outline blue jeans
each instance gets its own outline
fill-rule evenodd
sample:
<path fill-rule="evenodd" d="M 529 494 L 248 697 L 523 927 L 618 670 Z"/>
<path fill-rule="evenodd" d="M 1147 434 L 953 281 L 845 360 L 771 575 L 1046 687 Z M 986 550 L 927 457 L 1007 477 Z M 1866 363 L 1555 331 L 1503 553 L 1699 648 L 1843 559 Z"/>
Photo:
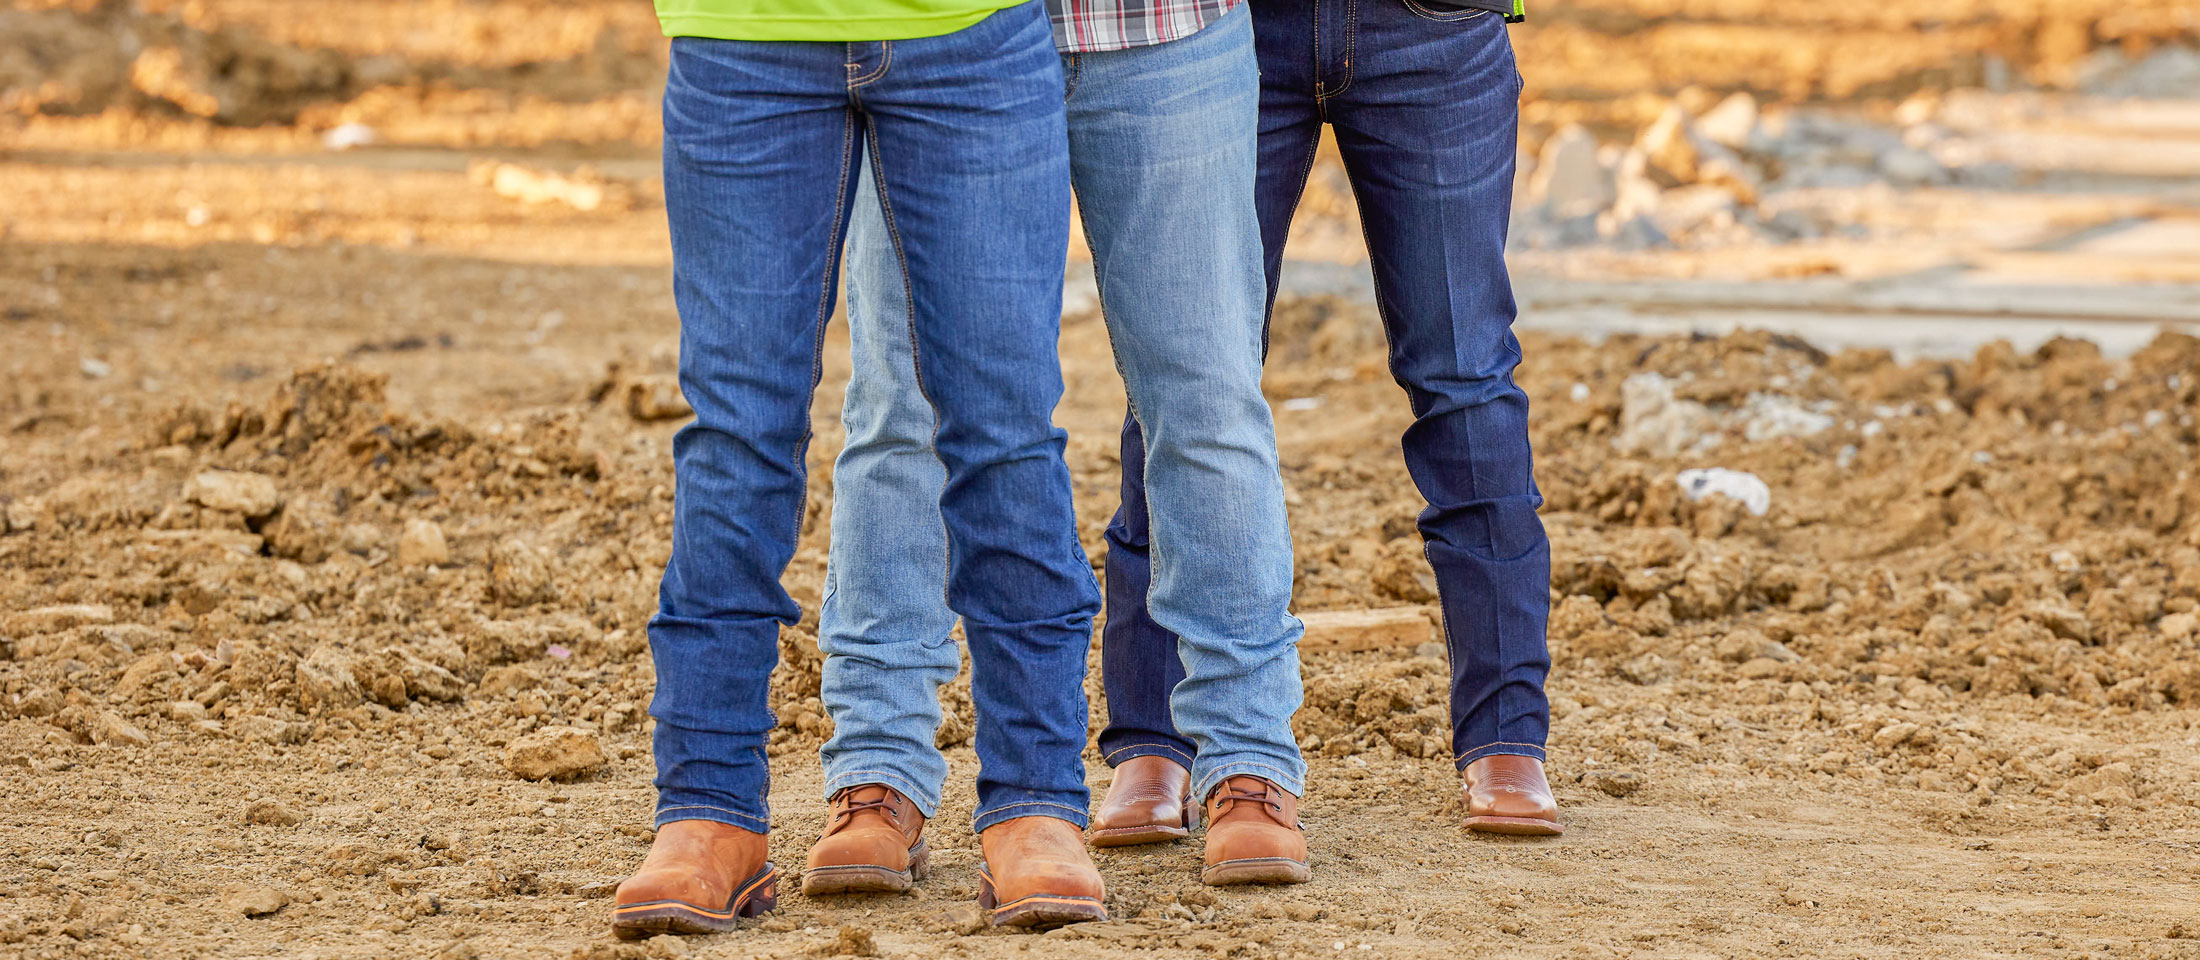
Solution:
<path fill-rule="evenodd" d="M 1154 448 L 1141 474 L 1152 491 L 1151 616 L 1173 631 L 1165 655 L 1183 681 L 1163 691 L 1189 741 L 1176 756 L 1191 767 L 1201 796 L 1226 776 L 1251 773 L 1303 793 L 1304 768 L 1288 723 L 1301 701 L 1296 646 L 1303 627 L 1288 611 L 1293 569 L 1271 414 L 1259 388 L 1264 285 L 1254 201 L 1258 79 L 1248 14 L 1241 8 L 1187 38 L 1151 47 L 1064 56 L 1072 176 L 1092 249 L 1106 323 L 1135 421 L 1145 423 Z M 848 281 L 854 367 L 844 418 L 850 438 L 836 466 L 832 550 L 820 630 L 826 701 L 837 731 L 823 751 L 828 792 L 867 781 L 894 784 L 928 813 L 937 803 L 946 768 L 934 746 L 937 686 L 954 676 L 959 660 L 948 635 L 954 621 L 937 592 L 945 574 L 937 509 L 945 477 L 932 453 L 930 424 L 901 323 L 906 283 L 879 227 L 859 220 L 851 230 Z M 989 683 L 973 650 L 975 690 Z"/>
<path fill-rule="evenodd" d="M 949 36 L 849 44 L 674 39 L 665 102 L 665 182 L 681 328 L 680 383 L 697 416 L 674 440 L 677 488 L 672 551 L 649 636 L 656 668 L 657 822 L 705 818 L 760 831 L 768 828 L 766 737 L 775 724 L 766 696 L 780 629 L 801 613 L 779 582 L 803 527 L 810 406 L 861 154 L 867 151 L 893 259 L 909 277 L 910 306 L 895 319 L 922 376 L 923 410 L 947 481 L 939 501 L 945 536 L 932 562 L 945 565 L 945 601 L 964 618 L 978 667 L 979 821 L 1086 808 L 1082 682 L 1099 593 L 1077 538 L 1062 434 L 1050 421 L 1062 390 L 1056 351 L 1070 200 L 1060 70 L 1043 4 L 1032 0 Z"/>
<path fill-rule="evenodd" d="M 1502 17 L 1479 10 L 1438 11 L 1407 0 L 1260 0 L 1252 4 L 1262 77 L 1259 203 L 1271 307 L 1289 226 L 1314 161 L 1322 124 L 1330 123 L 1363 219 L 1392 374 L 1406 391 L 1416 418 L 1401 440 L 1408 471 L 1428 503 L 1418 524 L 1439 591 L 1451 676 L 1452 746 L 1457 767 L 1497 753 L 1543 757 L 1548 728 L 1546 626 L 1551 562 L 1529 450 L 1527 395 L 1511 379 L 1521 353 L 1510 326 L 1517 312 L 1503 258 L 1515 159 L 1520 81 Z M 1137 612 L 1134 600 L 1144 593 L 1147 533 L 1142 512 L 1126 508 L 1109 532 L 1108 609 L 1102 665 L 1111 722 L 1100 738 L 1180 749 L 1168 702 L 1155 694 L 1174 682 L 1166 625 Z M 1138 501 L 1136 462 L 1148 442 L 1135 419 L 1124 426 L 1125 505 Z"/>

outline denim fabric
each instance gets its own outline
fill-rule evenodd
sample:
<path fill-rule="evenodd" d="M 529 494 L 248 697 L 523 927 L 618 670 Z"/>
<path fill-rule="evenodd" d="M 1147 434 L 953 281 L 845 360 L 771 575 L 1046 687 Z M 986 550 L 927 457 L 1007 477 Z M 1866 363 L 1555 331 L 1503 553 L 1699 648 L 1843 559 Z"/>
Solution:
<path fill-rule="evenodd" d="M 680 383 L 697 416 L 674 440 L 677 479 L 673 547 L 649 634 L 656 667 L 657 822 L 706 818 L 762 831 L 770 822 L 764 740 L 776 722 L 765 701 L 780 629 L 801 612 L 779 583 L 803 524 L 810 404 L 861 152 L 867 152 L 895 259 L 909 279 L 909 307 L 895 320 L 913 347 L 942 470 L 947 599 L 989 667 L 977 701 L 980 817 L 1086 809 L 1082 680 L 1099 593 L 1077 539 L 1062 434 L 1050 421 L 1062 389 L 1056 350 L 1070 198 L 1059 66 L 1043 5 L 1033 0 L 952 35 L 914 40 L 842 44 L 674 39 L 665 102 L 665 183 L 681 324 Z"/>
<path fill-rule="evenodd" d="M 1262 75 L 1259 202 L 1272 308 L 1288 228 L 1311 169 L 1323 123 L 1332 125 L 1365 228 L 1392 373 L 1407 393 L 1416 419 L 1401 440 L 1408 471 L 1429 504 L 1418 523 L 1438 586 L 1450 665 L 1454 762 L 1461 767 L 1485 755 L 1543 756 L 1549 722 L 1543 686 L 1550 665 L 1546 641 L 1550 560 L 1527 438 L 1528 397 L 1511 380 L 1521 352 L 1510 326 L 1517 312 L 1503 257 L 1514 173 L 1520 81 L 1502 17 L 1479 10 L 1437 11 L 1409 0 L 1258 0 L 1253 10 Z M 1152 693 L 1173 683 L 1167 632 L 1125 603 L 1141 594 L 1138 512 L 1125 511 L 1126 529 L 1111 532 L 1103 675 L 1111 720 L 1102 742 L 1123 732 L 1164 743 L 1171 705 Z M 1136 422 L 1126 424 L 1123 453 L 1127 486 L 1143 442 Z"/>
<path fill-rule="evenodd" d="M 1253 201 L 1258 83 L 1248 14 L 1240 8 L 1187 39 L 1142 48 L 1065 56 L 1071 165 L 1113 350 L 1136 418 L 1154 439 L 1141 476 L 1150 490 L 1152 588 L 1149 617 L 1173 630 L 1165 655 L 1185 678 L 1172 693 L 1176 719 L 1190 741 L 1176 756 L 1190 765 L 1202 794 L 1226 776 L 1251 773 L 1303 793 L 1304 768 L 1288 724 L 1301 699 L 1295 646 L 1303 627 L 1289 614 L 1292 562 L 1270 411 L 1259 389 L 1264 286 Z M 936 688 L 957 668 L 949 615 L 939 602 L 938 519 L 932 506 L 943 478 L 929 454 L 929 425 L 904 337 L 892 333 L 902 280 L 878 231 L 860 221 L 850 232 L 849 298 L 855 370 L 844 414 L 851 436 L 835 470 L 831 595 L 820 623 L 828 702 L 837 732 L 824 751 L 829 791 L 868 781 L 902 783 L 921 807 L 936 804 L 944 769 L 934 747 Z M 975 687 L 988 682 L 974 648 Z"/>

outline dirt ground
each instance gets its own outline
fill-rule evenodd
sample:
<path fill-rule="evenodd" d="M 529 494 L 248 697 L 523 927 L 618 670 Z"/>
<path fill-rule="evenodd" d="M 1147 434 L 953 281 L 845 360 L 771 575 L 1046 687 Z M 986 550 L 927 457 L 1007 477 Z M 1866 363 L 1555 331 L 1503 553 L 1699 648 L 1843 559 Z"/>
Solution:
<path fill-rule="evenodd" d="M 1294 888 L 1216 891 L 1196 884 L 1196 842 L 1100 854 L 1115 920 L 1032 936 L 977 924 L 967 681 L 947 693 L 951 796 L 932 833 L 937 871 L 908 895 L 825 904 L 790 895 L 782 912 L 732 936 L 616 945 L 604 932 L 610 889 L 644 854 L 651 801 L 645 625 L 669 545 L 670 438 L 681 422 L 663 209 L 651 175 L 658 48 L 645 4 L 522 0 L 300 4 L 293 0 L 195 0 L 106 6 L 16 0 L 0 12 L 0 803 L 0 957 L 1246 956 L 1825 957 L 2200 957 L 2200 338 L 2166 330 L 2132 353 L 2067 338 L 1901 362 L 1882 349 L 1822 350 L 1790 334 L 1523 336 L 1540 477 L 1554 543 L 1552 772 L 1569 832 L 1542 842 L 1468 836 L 1445 748 L 1440 647 L 1309 654 L 1299 732 L 1314 769 L 1306 809 L 1316 880 Z M 1642 97 L 1688 85 L 1877 110 L 1924 87 L 1978 85 L 2000 70 L 2051 89 L 2110 46 L 2134 56 L 2195 29 L 2173 0 L 2045 5 L 1988 0 L 1886 8 L 1609 0 L 1568 5 L 1518 33 L 1537 131 L 1563 119 L 1630 127 L 1657 113 Z M 1279 307 L 1271 375 L 1292 512 L 1302 612 L 1414 606 L 1433 600 L 1396 438 L 1409 420 L 1370 307 L 1346 297 L 1290 296 Z M 818 399 L 810 522 L 787 582 L 814 618 L 786 633 L 775 693 L 776 860 L 797 868 L 821 823 L 815 622 L 846 355 L 837 323 Z M 1080 525 L 1096 559 L 1115 493 L 1121 391 L 1097 316 L 1074 301 L 1062 337 Z M 1714 466 L 1753 473 L 1771 494 L 1762 516 L 1721 495 L 1691 501 L 1680 471 Z M 1316 193 L 1306 231 L 1337 234 L 1344 198 Z M 328 150 L 343 123 L 372 127 L 374 146 Z"/>

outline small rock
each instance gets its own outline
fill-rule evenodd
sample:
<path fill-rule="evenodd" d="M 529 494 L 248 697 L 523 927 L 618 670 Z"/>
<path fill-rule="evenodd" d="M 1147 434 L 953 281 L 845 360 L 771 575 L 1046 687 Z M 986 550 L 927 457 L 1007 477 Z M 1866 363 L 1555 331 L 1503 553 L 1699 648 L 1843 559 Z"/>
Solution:
<path fill-rule="evenodd" d="M 1737 670 L 1737 675 L 1744 679 L 1782 679 L 1788 676 L 1789 670 L 1788 665 L 1772 658 L 1759 656 L 1744 662 Z"/>
<path fill-rule="evenodd" d="M 35 529 L 39 521 L 43 508 L 42 502 L 36 498 L 21 498 L 7 504 L 5 510 L 4 523 L 0 523 L 0 530 L 7 532 L 19 532 Z"/>
<path fill-rule="evenodd" d="M 92 724 L 89 734 L 94 743 L 119 746 L 146 747 L 151 741 L 147 734 L 114 712 L 103 710 Z"/>
<path fill-rule="evenodd" d="M 206 707 L 194 701 L 186 700 L 169 703 L 167 712 L 170 718 L 176 722 L 188 724 L 196 723 L 207 719 L 207 712 Z"/>
<path fill-rule="evenodd" d="M 612 896 L 616 891 L 619 881 L 609 880 L 600 880 L 584 883 L 578 886 L 575 891 L 577 895 L 585 899 L 598 899 Z"/>
<path fill-rule="evenodd" d="M 667 374 L 637 376 L 625 381 L 619 388 L 623 396 L 623 406 L 631 418 L 641 421 L 652 421 L 683 418 L 692 414 L 692 408 L 682 393 L 676 376 Z"/>
<path fill-rule="evenodd" d="M 239 735 L 249 740 L 278 745 L 296 744 L 305 741 L 311 727 L 303 723 L 284 721 L 260 715 L 249 715 L 237 721 Z"/>
<path fill-rule="evenodd" d="M 293 826 L 303 821 L 304 817 L 293 808 L 273 798 L 264 798 L 250 803 L 245 810 L 244 818 L 247 823 L 254 824 L 284 826 Z"/>
<path fill-rule="evenodd" d="M 539 551 L 518 539 L 508 539 L 496 545 L 489 558 L 490 591 L 493 599 L 510 606 L 525 606 L 552 599 L 552 571 L 548 562 Z"/>
<path fill-rule="evenodd" d="M 1612 797 L 1623 798 L 1636 793 L 1644 784 L 1643 778 L 1632 772 L 1599 770 L 1584 773 L 1579 780 L 1586 785 L 1591 786 Z"/>
<path fill-rule="evenodd" d="M 2159 629 L 2166 639 L 2176 641 L 2191 638 L 2200 633 L 2200 614 L 2188 612 L 2163 616 L 2159 622 Z"/>
<path fill-rule="evenodd" d="M 290 903 L 288 894 L 274 887 L 233 887 L 225 894 L 223 902 L 228 909 L 247 917 L 260 917 L 274 914 Z"/>
<path fill-rule="evenodd" d="M 1768 512 L 1771 501 L 1770 487 L 1757 475 L 1748 472 L 1715 467 L 1683 470 L 1675 478 L 1689 501 L 1696 502 L 1714 495 L 1726 496 L 1744 505 L 1753 516 L 1763 516 Z"/>
<path fill-rule="evenodd" d="M 827 956 L 875 957 L 880 955 L 873 936 L 869 929 L 852 925 L 842 925 L 837 931 L 834 943 L 820 945 L 817 953 Z"/>
<path fill-rule="evenodd" d="M 405 566 L 439 566 L 449 563 L 450 551 L 442 529 L 436 522 L 424 519 L 414 519 L 407 523 L 397 542 L 396 554 L 399 564 Z"/>
<path fill-rule="evenodd" d="M 274 512 L 283 502 L 274 480 L 266 475 L 245 471 L 213 470 L 194 475 L 186 484 L 184 491 L 185 498 L 206 508 L 237 513 L 249 518 L 264 517 Z"/>
<path fill-rule="evenodd" d="M 32 689 L 18 696 L 13 706 L 16 713 L 28 717 L 43 717 L 55 715 L 66 706 L 66 698 L 58 691 L 49 687 L 40 687 Z"/>
<path fill-rule="evenodd" d="M 366 690 L 358 678 L 358 671 L 351 655 L 329 644 L 315 646 L 298 664 L 295 671 L 300 707 L 307 713 L 324 712 L 349 708 L 360 704 L 366 699 Z"/>
<path fill-rule="evenodd" d="M 568 727 L 552 727 L 518 738 L 508 748 L 504 761 L 505 767 L 516 775 L 529 780 L 569 780 L 608 766 L 608 760 L 596 738 L 585 731 Z"/>
<path fill-rule="evenodd" d="M 1759 115 L 1759 106 L 1755 98 L 1745 91 L 1738 91 L 1723 100 L 1697 120 L 1696 127 L 1698 133 L 1707 139 L 1732 149 L 1743 149 L 1747 147 L 1756 128 Z"/>

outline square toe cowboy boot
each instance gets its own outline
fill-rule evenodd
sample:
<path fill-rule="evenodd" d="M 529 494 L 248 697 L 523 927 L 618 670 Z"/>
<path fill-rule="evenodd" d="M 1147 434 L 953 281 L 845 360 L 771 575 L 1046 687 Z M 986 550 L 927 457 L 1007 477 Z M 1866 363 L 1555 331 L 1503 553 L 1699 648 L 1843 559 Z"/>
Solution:
<path fill-rule="evenodd" d="M 685 820 L 668 822 L 659 827 L 643 866 L 616 889 L 612 918 L 613 934 L 621 939 L 639 939 L 661 934 L 706 934 L 733 930 L 738 920 L 777 910 L 777 868 L 766 859 L 769 844 L 765 835 L 715 821 Z"/>
<path fill-rule="evenodd" d="M 1113 779 L 1089 831 L 1089 843 L 1095 847 L 1127 846 L 1187 838 L 1197 823 L 1199 807 L 1190 801 L 1190 772 L 1182 765 L 1162 756 L 1146 755 L 1128 759 L 1115 768 Z"/>

